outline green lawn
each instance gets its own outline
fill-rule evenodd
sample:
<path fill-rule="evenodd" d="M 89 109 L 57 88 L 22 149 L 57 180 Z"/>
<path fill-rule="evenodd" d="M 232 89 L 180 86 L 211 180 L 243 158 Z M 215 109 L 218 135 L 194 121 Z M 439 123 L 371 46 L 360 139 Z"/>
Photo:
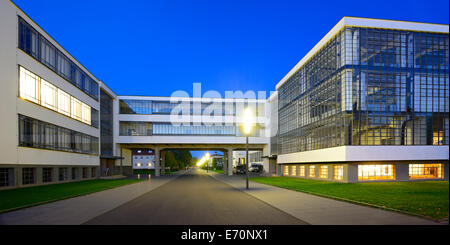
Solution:
<path fill-rule="evenodd" d="M 218 170 L 212 170 L 212 171 L 222 174 L 224 174 L 224 170 L 220 169 L 216 169 Z"/>
<path fill-rule="evenodd" d="M 449 212 L 449 181 L 427 181 L 405 182 L 383 182 L 361 183 L 340 183 L 324 181 L 303 179 L 288 177 L 257 177 L 251 179 L 252 181 L 284 188 L 334 198 L 365 203 L 381 207 L 385 207 L 422 215 L 435 219 L 448 218 Z"/>
<path fill-rule="evenodd" d="M 120 179 L 118 180 L 91 180 L 76 182 L 30 187 L 13 189 L 0 191 L 0 212 L 4 212 L 10 210 L 54 201 L 91 193 L 113 188 L 137 182 L 141 180 L 133 179 Z"/>

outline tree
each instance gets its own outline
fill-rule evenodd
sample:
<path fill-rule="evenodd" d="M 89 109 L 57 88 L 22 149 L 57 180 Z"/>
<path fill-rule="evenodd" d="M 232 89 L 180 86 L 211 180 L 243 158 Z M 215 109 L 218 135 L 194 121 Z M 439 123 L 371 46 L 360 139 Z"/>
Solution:
<path fill-rule="evenodd" d="M 166 167 L 170 167 L 171 170 L 178 169 L 179 169 L 178 163 L 173 153 L 169 151 L 165 153 L 165 165 Z"/>
<path fill-rule="evenodd" d="M 191 162 L 190 165 L 191 166 L 195 166 L 199 160 L 197 157 L 193 157 Z"/>
<path fill-rule="evenodd" d="M 184 168 L 192 163 L 192 156 L 189 150 L 174 150 L 172 151 L 178 163 L 179 167 L 180 168 Z"/>
<path fill-rule="evenodd" d="M 212 158 L 211 161 L 211 167 L 213 168 L 217 168 L 217 161 L 218 163 L 217 158 Z"/>

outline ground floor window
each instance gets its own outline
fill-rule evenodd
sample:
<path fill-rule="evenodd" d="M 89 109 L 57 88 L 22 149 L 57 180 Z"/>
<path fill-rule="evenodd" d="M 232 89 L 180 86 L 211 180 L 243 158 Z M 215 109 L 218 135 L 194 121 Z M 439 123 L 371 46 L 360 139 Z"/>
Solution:
<path fill-rule="evenodd" d="M 444 178 L 444 168 L 443 164 L 409 164 L 409 178 L 412 179 L 440 179 Z"/>
<path fill-rule="evenodd" d="M 96 169 L 94 166 L 91 170 L 91 176 L 92 178 L 96 177 Z"/>
<path fill-rule="evenodd" d="M 305 166 L 301 165 L 300 167 L 299 165 L 299 176 L 301 177 L 305 177 Z"/>
<path fill-rule="evenodd" d="M 82 171 L 82 176 L 83 180 L 85 178 L 87 178 L 88 172 L 88 168 L 83 168 Z"/>
<path fill-rule="evenodd" d="M 297 166 L 293 165 L 295 166 L 291 166 L 291 171 L 290 175 L 293 176 L 297 176 Z"/>
<path fill-rule="evenodd" d="M 42 179 L 43 183 L 52 182 L 52 168 L 43 168 L 42 171 Z"/>
<path fill-rule="evenodd" d="M 328 177 L 328 166 L 326 165 L 322 165 L 321 164 L 320 169 L 319 173 L 320 171 L 319 177 L 325 179 L 329 178 Z"/>
<path fill-rule="evenodd" d="M 67 180 L 67 168 L 59 168 L 58 175 L 58 179 L 59 181 L 63 181 Z"/>
<path fill-rule="evenodd" d="M 289 176 L 289 166 L 284 166 L 284 176 Z"/>
<path fill-rule="evenodd" d="M 0 168 L 0 187 L 9 186 L 10 178 L 9 180 L 9 175 L 10 169 L 8 168 Z"/>
<path fill-rule="evenodd" d="M 343 180 L 343 165 L 334 165 L 334 179 L 337 180 Z"/>
<path fill-rule="evenodd" d="M 309 166 L 309 177 L 310 177 L 314 178 L 315 176 L 315 167 L 316 166 L 313 165 Z"/>
<path fill-rule="evenodd" d="M 392 164 L 382 164 L 380 165 L 358 165 L 358 180 L 362 181 L 367 180 L 394 180 L 395 178 L 395 166 Z"/>
<path fill-rule="evenodd" d="M 75 180 L 77 177 L 77 173 L 78 169 L 76 168 L 72 168 L 72 180 Z"/>
<path fill-rule="evenodd" d="M 34 184 L 35 182 L 35 168 L 23 168 L 22 171 L 22 184 L 26 185 L 29 184 Z"/>

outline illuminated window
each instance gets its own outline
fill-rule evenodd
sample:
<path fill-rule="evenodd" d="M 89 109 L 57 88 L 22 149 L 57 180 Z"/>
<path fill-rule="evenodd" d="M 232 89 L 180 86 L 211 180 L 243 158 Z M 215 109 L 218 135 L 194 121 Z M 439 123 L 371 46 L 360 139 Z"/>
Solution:
<path fill-rule="evenodd" d="M 434 131 L 433 134 L 433 145 L 443 145 L 444 140 L 443 131 Z"/>
<path fill-rule="evenodd" d="M 282 175 L 286 176 L 289 176 L 289 166 L 284 166 L 284 174 Z"/>
<path fill-rule="evenodd" d="M 39 104 L 39 77 L 30 72 L 22 67 L 20 67 L 19 83 L 20 85 L 20 97 L 22 98 Z"/>
<path fill-rule="evenodd" d="M 440 179 L 444 178 L 444 169 L 443 164 L 409 164 L 409 178 L 412 179 Z"/>
<path fill-rule="evenodd" d="M 83 103 L 82 104 L 82 122 L 83 122 L 90 125 L 91 121 L 91 108 L 87 105 Z"/>
<path fill-rule="evenodd" d="M 299 165 L 299 176 L 301 177 L 305 177 L 305 166 L 301 165 L 300 167 Z"/>
<path fill-rule="evenodd" d="M 313 165 L 309 166 L 309 177 L 310 177 L 314 178 L 315 176 L 315 167 L 316 166 Z"/>
<path fill-rule="evenodd" d="M 81 121 L 82 119 L 82 103 L 80 101 L 73 97 L 71 97 L 71 117 L 77 120 Z"/>
<path fill-rule="evenodd" d="M 135 164 L 139 167 L 141 167 L 141 163 L 139 163 Z"/>
<path fill-rule="evenodd" d="M 384 164 L 382 165 L 358 165 L 358 180 L 394 180 L 395 178 L 395 169 L 393 164 Z"/>
<path fill-rule="evenodd" d="M 337 180 L 343 180 L 343 165 L 334 165 L 334 179 Z"/>
<path fill-rule="evenodd" d="M 41 79 L 41 105 L 48 108 L 52 110 L 56 110 L 56 106 L 57 102 L 56 100 L 57 92 L 57 88 L 53 85 L 43 79 Z"/>
<path fill-rule="evenodd" d="M 70 109 L 71 111 L 70 96 L 70 95 L 59 89 L 58 90 L 58 112 L 67 116 L 71 116 Z"/>
<path fill-rule="evenodd" d="M 290 175 L 293 176 L 297 176 L 297 166 L 293 165 L 295 166 L 291 166 L 291 171 Z"/>
<path fill-rule="evenodd" d="M 22 98 L 38 104 L 45 107 L 85 123 L 91 125 L 91 118 L 92 112 L 91 107 L 83 103 L 67 93 L 61 90 L 55 86 L 24 68 L 20 66 L 19 83 L 19 96 Z"/>
<path fill-rule="evenodd" d="M 148 163 L 148 167 L 151 167 L 153 165 L 150 163 Z"/>
<path fill-rule="evenodd" d="M 324 165 L 321 165 L 319 171 L 319 176 L 320 178 L 324 178 L 324 179 L 328 178 L 328 166 Z"/>

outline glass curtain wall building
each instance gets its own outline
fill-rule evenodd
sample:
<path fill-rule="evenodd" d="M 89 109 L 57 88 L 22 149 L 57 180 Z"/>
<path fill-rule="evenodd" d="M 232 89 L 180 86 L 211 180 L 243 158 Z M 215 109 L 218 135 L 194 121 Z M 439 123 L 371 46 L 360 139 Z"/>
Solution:
<path fill-rule="evenodd" d="M 402 146 L 449 145 L 449 38 L 447 25 L 447 33 L 421 30 L 406 30 L 412 23 L 407 23 L 404 28 L 389 28 L 382 20 L 369 20 L 380 24 L 363 26 L 343 26 L 324 42 L 321 47 L 296 69 L 290 72 L 278 86 L 278 112 L 279 128 L 276 151 L 280 154 L 285 154 L 344 146 Z"/>
<path fill-rule="evenodd" d="M 279 88 L 279 144 L 281 154 L 302 151 L 314 150 L 343 145 L 449 145 L 449 114 L 448 35 L 440 34 L 364 28 L 344 28 L 319 52 Z"/>

